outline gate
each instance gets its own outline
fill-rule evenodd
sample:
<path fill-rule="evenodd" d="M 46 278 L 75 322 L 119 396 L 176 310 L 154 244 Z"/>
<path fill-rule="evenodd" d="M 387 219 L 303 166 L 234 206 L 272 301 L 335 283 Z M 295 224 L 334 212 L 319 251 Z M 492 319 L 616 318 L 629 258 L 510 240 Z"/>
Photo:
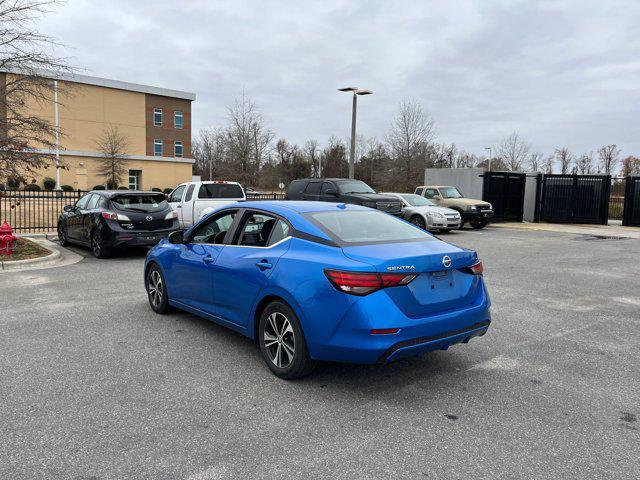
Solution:
<path fill-rule="evenodd" d="M 607 175 L 580 175 L 558 174 L 540 174 L 538 178 L 538 200 L 537 221 L 563 223 L 607 224 L 611 181 L 611 177 Z"/>
<path fill-rule="evenodd" d="M 526 175 L 525 173 L 507 172 L 495 172 L 485 172 L 483 178 L 483 200 L 487 201 L 492 204 L 494 211 L 494 215 L 493 220 L 497 220 L 521 222 L 523 221 Z"/>
<path fill-rule="evenodd" d="M 635 226 L 640 227 L 640 176 L 630 176 L 626 178 L 625 197 L 624 210 L 622 224 L 624 226 Z"/>

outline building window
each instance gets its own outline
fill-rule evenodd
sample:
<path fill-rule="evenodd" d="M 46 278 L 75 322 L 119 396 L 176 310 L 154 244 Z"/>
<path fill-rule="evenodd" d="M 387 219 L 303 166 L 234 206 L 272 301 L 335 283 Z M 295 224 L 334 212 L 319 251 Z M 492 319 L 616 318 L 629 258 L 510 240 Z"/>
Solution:
<path fill-rule="evenodd" d="M 183 127 L 183 115 L 181 111 L 174 111 L 174 128 L 178 129 L 182 129 Z"/>
<path fill-rule="evenodd" d="M 155 139 L 154 142 L 154 156 L 162 156 L 163 154 L 163 141 L 160 139 Z"/>
<path fill-rule="evenodd" d="M 174 156 L 177 157 L 183 157 L 183 145 L 182 141 L 176 141 L 174 144 Z"/>
<path fill-rule="evenodd" d="M 141 189 L 141 176 L 142 172 L 139 170 L 129 170 L 129 189 L 132 190 L 137 190 Z"/>
<path fill-rule="evenodd" d="M 162 116 L 163 112 L 161 108 L 154 108 L 154 126 L 162 126 Z"/>

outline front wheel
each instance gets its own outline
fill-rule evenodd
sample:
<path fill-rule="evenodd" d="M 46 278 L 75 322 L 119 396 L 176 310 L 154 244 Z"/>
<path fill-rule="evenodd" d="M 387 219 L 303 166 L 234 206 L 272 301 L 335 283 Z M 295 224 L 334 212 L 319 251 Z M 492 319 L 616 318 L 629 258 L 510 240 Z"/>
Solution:
<path fill-rule="evenodd" d="M 410 222 L 418 227 L 422 229 L 426 229 L 426 225 L 425 221 L 423 217 L 419 215 L 415 215 L 410 218 Z"/>
<path fill-rule="evenodd" d="M 479 219 L 481 220 L 474 220 L 470 222 L 471 227 L 474 229 L 480 229 L 484 228 L 487 224 L 487 221 L 483 219 Z"/>
<path fill-rule="evenodd" d="M 315 362 L 310 358 L 300 323 L 292 309 L 284 303 L 279 301 L 274 301 L 266 307 L 261 316 L 258 331 L 260 348 L 264 361 L 273 373 L 277 376 L 284 379 L 295 379 L 308 375 L 315 368 Z"/>
<path fill-rule="evenodd" d="M 68 237 L 67 232 L 64 226 L 60 223 L 59 223 L 57 228 L 58 232 L 58 238 L 60 246 L 64 247 L 68 245 Z"/>
<path fill-rule="evenodd" d="M 105 244 L 99 229 L 95 228 L 92 232 L 91 237 L 91 249 L 93 254 L 96 258 L 101 259 L 107 258 L 111 256 L 111 250 Z"/>
<path fill-rule="evenodd" d="M 153 311 L 160 314 L 166 313 L 169 309 L 168 297 L 164 277 L 159 267 L 155 264 L 149 268 L 147 274 L 146 283 L 149 303 Z"/>

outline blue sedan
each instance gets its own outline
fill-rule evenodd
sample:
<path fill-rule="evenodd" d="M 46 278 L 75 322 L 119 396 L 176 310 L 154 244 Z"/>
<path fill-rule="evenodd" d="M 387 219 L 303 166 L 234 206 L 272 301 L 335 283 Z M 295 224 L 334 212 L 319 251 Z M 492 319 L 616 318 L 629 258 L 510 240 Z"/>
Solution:
<path fill-rule="evenodd" d="M 323 202 L 259 201 L 232 204 L 213 212 L 185 232 L 174 232 L 150 251 L 145 264 L 145 283 L 151 308 L 159 314 L 175 307 L 224 325 L 258 341 L 264 360 L 275 375 L 289 380 L 310 373 L 317 361 L 334 361 L 366 364 L 383 363 L 468 341 L 487 332 L 490 323 L 489 298 L 482 277 L 483 267 L 475 252 L 451 245 L 402 220 L 379 211 L 359 206 Z"/>

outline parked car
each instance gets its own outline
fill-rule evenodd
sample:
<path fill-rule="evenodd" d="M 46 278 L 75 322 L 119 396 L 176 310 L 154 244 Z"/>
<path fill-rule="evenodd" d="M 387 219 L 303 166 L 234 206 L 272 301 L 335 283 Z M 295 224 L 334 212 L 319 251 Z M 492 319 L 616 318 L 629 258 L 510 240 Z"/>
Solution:
<path fill-rule="evenodd" d="M 429 350 L 443 349 L 486 333 L 490 323 L 489 298 L 482 277 L 483 267 L 475 252 L 446 243 L 396 217 L 361 206 L 319 202 L 256 201 L 225 207 L 202 220 L 187 231 L 174 232 L 149 252 L 144 270 L 145 286 L 151 308 L 158 313 L 165 313 L 173 306 L 211 320 L 257 340 L 264 360 L 274 374 L 283 378 L 296 378 L 309 373 L 317 360 L 368 364 L 389 362 L 402 357 L 420 355 Z"/>
<path fill-rule="evenodd" d="M 237 182 L 219 181 L 201 181 L 197 182 L 188 182 L 178 185 L 168 197 L 169 204 L 177 213 L 181 228 L 188 228 L 204 216 L 213 211 L 225 205 L 246 199 L 245 192 L 241 185 Z"/>
<path fill-rule="evenodd" d="M 395 197 L 377 193 L 368 185 L 364 181 L 335 178 L 320 179 L 316 178 L 292 180 L 284 199 L 291 200 L 301 200 L 335 202 L 340 202 L 359 205 L 380 210 L 395 215 L 401 215 L 402 203 Z"/>
<path fill-rule="evenodd" d="M 415 191 L 415 194 L 423 196 L 440 206 L 449 208 L 457 211 L 461 214 L 462 220 L 460 228 L 467 222 L 475 229 L 479 229 L 483 228 L 487 225 L 488 221 L 494 214 L 492 205 L 485 201 L 468 198 L 466 198 L 458 188 L 453 186 L 418 186 Z"/>
<path fill-rule="evenodd" d="M 84 195 L 73 205 L 65 205 L 63 213 L 59 216 L 57 228 L 59 241 L 62 246 L 72 243 L 89 246 L 96 258 L 108 258 L 115 247 L 126 246 L 151 246 L 179 228 L 177 214 L 171 209 L 163 193 L 145 191 L 101 190 L 90 192 Z"/>
<path fill-rule="evenodd" d="M 402 211 L 402 217 L 419 227 L 423 229 L 432 230 L 437 230 L 441 232 L 447 232 L 460 227 L 461 221 L 461 216 L 459 212 L 445 207 L 440 207 L 429 200 L 419 195 L 406 193 L 385 193 L 385 194 L 394 196 L 401 200 L 403 206 Z"/>
<path fill-rule="evenodd" d="M 245 189 L 245 194 L 254 195 L 260 195 L 263 193 L 261 192 L 256 190 L 252 187 L 248 187 L 246 188 Z"/>

